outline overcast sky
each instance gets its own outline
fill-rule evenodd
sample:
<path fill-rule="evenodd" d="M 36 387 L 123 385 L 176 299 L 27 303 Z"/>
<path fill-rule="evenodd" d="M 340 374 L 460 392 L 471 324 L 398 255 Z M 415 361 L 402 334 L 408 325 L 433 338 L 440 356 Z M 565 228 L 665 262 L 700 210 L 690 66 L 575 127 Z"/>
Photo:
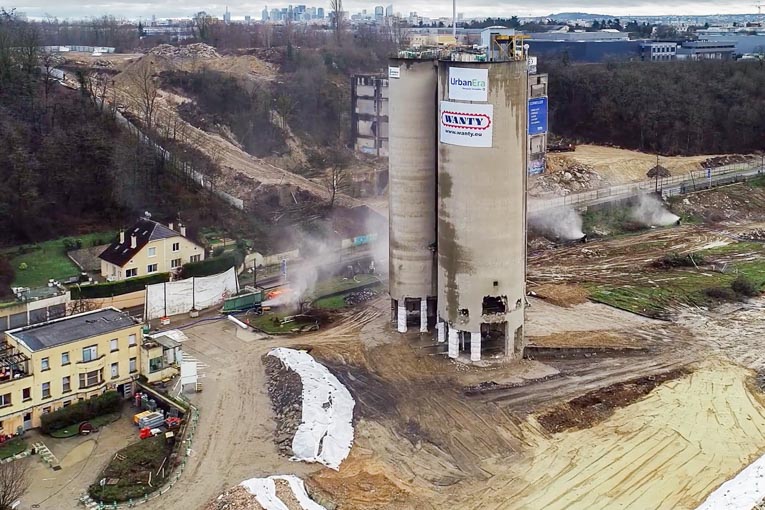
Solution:
<path fill-rule="evenodd" d="M 632 15 L 682 15 L 737 14 L 756 12 L 755 1 L 733 2 L 711 0 L 699 0 L 695 2 L 676 2 L 652 0 L 641 0 L 627 4 L 617 3 L 612 0 L 592 0 L 584 2 L 568 2 L 557 0 L 537 0 L 519 3 L 502 0 L 457 0 L 458 9 L 466 18 L 481 16 L 508 17 L 513 15 L 524 16 L 541 16 L 556 12 L 585 12 L 625 17 Z M 178 1 L 174 0 L 158 0 L 151 2 L 144 0 L 56 0 L 16 0 L 23 2 L 16 5 L 5 3 L 6 8 L 13 7 L 31 17 L 41 17 L 47 15 L 62 18 L 78 18 L 108 14 L 128 18 L 149 17 L 153 14 L 159 17 L 188 17 L 201 10 L 221 16 L 225 9 L 226 3 L 204 3 L 199 0 Z M 437 1 L 417 0 L 412 3 L 394 3 L 394 12 L 405 14 L 414 11 L 421 15 L 434 17 L 451 15 L 451 2 L 447 0 Z M 251 15 L 258 20 L 265 3 L 237 2 L 233 0 L 227 5 L 233 16 Z M 390 2 L 371 2 L 344 0 L 344 10 L 356 12 L 366 9 L 372 12 L 375 5 L 385 5 Z M 293 5 L 304 3 L 310 6 L 323 7 L 328 11 L 329 1 L 312 2 L 308 0 L 294 0 Z M 268 2 L 269 9 L 276 7 L 286 7 L 290 2 Z"/>

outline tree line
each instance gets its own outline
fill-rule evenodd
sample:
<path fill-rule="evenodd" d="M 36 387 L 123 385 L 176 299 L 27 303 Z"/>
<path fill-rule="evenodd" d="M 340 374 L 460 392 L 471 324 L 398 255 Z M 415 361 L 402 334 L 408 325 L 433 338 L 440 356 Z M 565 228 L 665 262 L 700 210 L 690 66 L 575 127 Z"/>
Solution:
<path fill-rule="evenodd" d="M 699 61 L 695 62 L 638 62 L 572 66 L 559 62 L 548 63 L 543 70 L 549 73 L 550 119 L 551 130 L 557 134 L 585 142 L 616 145 L 621 147 L 671 155 L 730 153 L 747 153 L 765 149 L 765 67 L 762 62 L 744 62 Z"/>

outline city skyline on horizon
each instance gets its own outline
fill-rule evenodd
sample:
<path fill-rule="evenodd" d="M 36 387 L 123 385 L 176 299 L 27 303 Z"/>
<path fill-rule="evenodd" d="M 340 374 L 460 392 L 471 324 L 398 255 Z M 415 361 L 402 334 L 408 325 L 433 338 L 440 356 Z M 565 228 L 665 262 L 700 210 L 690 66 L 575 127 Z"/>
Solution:
<path fill-rule="evenodd" d="M 508 18 L 512 16 L 525 17 L 544 17 L 552 14 L 573 12 L 602 15 L 609 17 L 675 16 L 687 18 L 697 16 L 724 15 L 758 15 L 753 4 L 742 2 L 718 2 L 707 0 L 693 3 L 669 4 L 655 1 L 644 1 L 626 7 L 606 0 L 589 1 L 586 7 L 556 0 L 536 2 L 533 7 L 525 8 L 512 7 L 496 0 L 463 0 L 457 2 L 457 10 L 467 18 L 495 17 Z M 260 3 L 256 4 L 251 2 L 187 5 L 181 10 L 169 3 L 161 2 L 149 3 L 145 2 L 91 3 L 85 8 L 82 4 L 66 0 L 59 2 L 54 6 L 40 0 L 27 0 L 26 5 L 9 6 L 33 19 L 51 17 L 65 19 L 83 19 L 110 15 L 133 20 L 152 18 L 188 18 L 200 10 L 221 18 L 227 7 L 233 19 L 240 19 L 248 15 L 255 19 L 259 19 L 264 6 L 278 9 L 301 4 L 286 2 Z M 445 2 L 436 8 L 433 3 L 413 3 L 404 8 L 394 5 L 394 11 L 406 16 L 411 12 L 428 18 L 451 17 L 451 2 Z M 365 9 L 373 13 L 376 6 L 388 6 L 390 2 L 384 3 L 353 1 L 346 1 L 342 10 L 357 13 Z M 306 2 L 305 5 L 312 7 L 323 7 L 329 13 L 329 2 Z"/>

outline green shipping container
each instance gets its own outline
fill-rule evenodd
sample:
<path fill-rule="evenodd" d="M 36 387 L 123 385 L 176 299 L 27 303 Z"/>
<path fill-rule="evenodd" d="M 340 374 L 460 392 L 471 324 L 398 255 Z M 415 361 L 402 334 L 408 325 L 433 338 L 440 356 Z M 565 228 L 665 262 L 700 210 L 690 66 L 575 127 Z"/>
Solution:
<path fill-rule="evenodd" d="M 222 311 L 224 313 L 229 313 L 239 311 L 248 310 L 256 307 L 260 305 L 262 301 L 262 291 L 250 292 L 234 296 L 229 298 L 224 301 L 224 305 Z"/>

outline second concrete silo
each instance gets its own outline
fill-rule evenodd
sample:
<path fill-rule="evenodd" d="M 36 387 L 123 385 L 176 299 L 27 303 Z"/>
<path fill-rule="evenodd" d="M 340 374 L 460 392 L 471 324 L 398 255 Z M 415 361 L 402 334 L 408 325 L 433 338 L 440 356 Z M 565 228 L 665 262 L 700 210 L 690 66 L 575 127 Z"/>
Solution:
<path fill-rule="evenodd" d="M 503 60 L 485 61 L 486 57 L 454 54 L 450 60 L 439 61 L 439 95 L 440 99 L 438 172 L 438 284 L 439 340 L 449 339 L 449 357 L 456 358 L 462 352 L 469 353 L 472 361 L 479 361 L 482 355 L 495 354 L 511 358 L 522 356 L 525 289 L 526 224 L 527 99 L 528 74 L 524 51 L 511 50 Z M 508 43 L 517 47 L 516 42 L 506 38 Z"/>
<path fill-rule="evenodd" d="M 391 59 L 389 70 L 389 286 L 393 316 L 399 332 L 407 331 L 407 317 L 412 321 L 416 320 L 421 332 L 427 331 L 429 314 L 435 323 L 435 254 L 436 232 L 436 145 L 437 137 L 434 119 L 437 114 L 437 62 L 434 55 L 413 54 Z"/>

